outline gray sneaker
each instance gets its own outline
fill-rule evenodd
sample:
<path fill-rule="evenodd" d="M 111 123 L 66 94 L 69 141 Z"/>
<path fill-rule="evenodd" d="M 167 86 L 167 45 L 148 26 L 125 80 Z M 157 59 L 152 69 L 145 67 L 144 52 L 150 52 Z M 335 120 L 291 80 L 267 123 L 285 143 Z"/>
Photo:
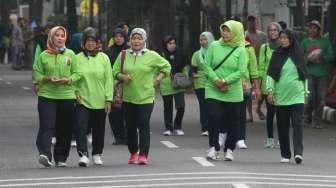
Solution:
<path fill-rule="evenodd" d="M 275 146 L 274 142 L 274 138 L 267 138 L 266 141 L 265 148 L 274 148 Z"/>
<path fill-rule="evenodd" d="M 48 158 L 46 155 L 39 155 L 39 157 L 38 162 L 45 167 L 51 167 L 53 164 Z"/>

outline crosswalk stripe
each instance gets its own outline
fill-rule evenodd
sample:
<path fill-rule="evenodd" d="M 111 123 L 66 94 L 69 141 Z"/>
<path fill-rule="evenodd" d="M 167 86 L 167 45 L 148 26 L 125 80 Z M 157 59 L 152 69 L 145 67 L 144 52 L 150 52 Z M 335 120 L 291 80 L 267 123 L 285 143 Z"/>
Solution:
<path fill-rule="evenodd" d="M 173 143 L 169 141 L 160 141 L 160 142 L 169 148 L 180 148 L 178 146 Z"/>
<path fill-rule="evenodd" d="M 216 166 L 214 164 L 208 161 L 203 157 L 192 157 L 193 161 L 194 160 L 203 166 L 207 167 L 214 166 Z"/>
<path fill-rule="evenodd" d="M 232 184 L 233 188 L 248 188 L 250 187 L 245 184 L 237 183 L 236 184 Z"/>
<path fill-rule="evenodd" d="M 30 90 L 30 88 L 28 87 L 22 86 L 21 88 L 25 90 Z"/>
<path fill-rule="evenodd" d="M 8 85 L 11 85 L 13 83 L 6 81 L 8 82 L 4 82 Z"/>

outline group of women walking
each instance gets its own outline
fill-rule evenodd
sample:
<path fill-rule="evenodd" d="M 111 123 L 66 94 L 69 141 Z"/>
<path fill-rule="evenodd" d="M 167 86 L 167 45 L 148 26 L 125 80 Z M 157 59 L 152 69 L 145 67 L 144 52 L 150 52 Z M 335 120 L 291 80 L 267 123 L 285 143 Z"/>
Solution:
<path fill-rule="evenodd" d="M 302 160 L 302 121 L 303 105 L 307 94 L 306 69 L 303 56 L 292 33 L 287 30 L 283 31 L 273 23 L 268 28 L 270 41 L 263 47 L 269 49 L 261 61 L 263 66 L 262 72 L 258 70 L 254 51 L 245 40 L 243 26 L 239 21 L 230 20 L 220 25 L 221 38 L 217 41 L 209 31 L 200 34 L 200 49 L 193 54 L 190 71 L 185 57 L 177 45 L 177 39 L 172 35 L 166 36 L 163 41 L 163 50 L 161 54 L 146 48 L 147 34 L 143 28 L 134 28 L 128 36 L 119 28 L 113 31 L 113 46 L 105 53 L 101 52 L 97 31 L 93 28 L 84 29 L 81 41 L 82 52 L 76 55 L 64 46 L 68 33 L 63 27 L 57 26 L 51 29 L 48 36 L 47 50 L 41 53 L 34 64 L 33 78 L 38 84 L 38 108 L 40 124 L 36 143 L 39 153 L 39 163 L 46 167 L 52 166 L 54 159 L 56 167 L 64 167 L 68 158 L 73 127 L 74 125 L 80 166 L 85 167 L 90 164 L 89 154 L 86 137 L 88 131 L 92 132 L 92 160 L 95 165 L 103 165 L 102 155 L 104 146 L 105 121 L 107 114 L 117 143 L 126 143 L 130 154 L 128 164 L 147 164 L 150 145 L 150 119 L 154 104 L 155 88 L 159 89 L 163 99 L 164 113 L 165 137 L 174 134 L 183 136 L 182 122 L 185 108 L 184 96 L 185 88 L 174 87 L 175 75 L 181 73 L 193 80 L 195 92 L 199 101 L 200 112 L 201 134 L 209 137 L 208 159 L 216 160 L 220 158 L 221 143 L 219 135 L 227 134 L 224 145 L 224 159 L 228 161 L 234 160 L 233 152 L 238 141 L 243 145 L 245 139 L 246 100 L 250 96 L 252 89 L 256 90 L 258 99 L 264 96 L 268 99 L 268 111 L 276 112 L 281 152 L 281 162 L 289 162 L 291 157 L 289 137 L 289 126 L 292 121 L 295 161 L 300 164 Z M 113 108 L 113 91 L 117 83 L 122 83 L 123 99 L 122 108 Z M 51 149 L 51 139 L 54 134 L 57 140 L 53 153 Z M 268 138 L 272 138 L 271 122 L 268 122 Z M 173 104 L 175 100 L 176 117 L 173 121 Z M 126 44 L 129 36 L 130 47 Z"/>

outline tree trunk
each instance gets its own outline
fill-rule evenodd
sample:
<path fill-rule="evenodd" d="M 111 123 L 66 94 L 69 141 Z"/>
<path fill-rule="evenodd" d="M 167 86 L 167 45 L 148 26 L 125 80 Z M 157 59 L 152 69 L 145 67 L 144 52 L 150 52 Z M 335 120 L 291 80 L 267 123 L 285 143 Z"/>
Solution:
<path fill-rule="evenodd" d="M 301 27 L 302 31 L 304 28 L 305 22 L 304 7 L 303 0 L 296 0 L 296 12 L 295 10 L 296 14 L 295 17 L 297 18 L 296 21 L 295 27 L 296 26 L 297 26 Z"/>
<path fill-rule="evenodd" d="M 329 6 L 329 14 L 328 18 L 329 24 L 329 33 L 330 39 L 333 45 L 335 51 L 336 49 L 336 24 L 334 23 L 334 19 L 331 19 L 336 17 L 336 1 L 331 1 L 330 5 Z"/>
<path fill-rule="evenodd" d="M 76 11 L 76 0 L 67 0 L 67 20 L 69 32 L 71 34 L 76 33 L 78 31 L 77 28 L 78 27 Z"/>
<path fill-rule="evenodd" d="M 8 2 L 5 1 L 7 0 L 0 0 L 0 13 L 1 21 L 4 25 L 9 26 L 10 23 L 9 18 L 9 8 L 8 4 L 9 6 Z"/>
<path fill-rule="evenodd" d="M 191 13 L 189 18 L 190 22 L 189 33 L 190 41 L 189 39 L 190 43 L 189 49 L 191 53 L 192 52 L 197 51 L 195 50 L 199 48 L 199 40 L 196 39 L 198 39 L 201 32 L 200 25 L 200 18 L 201 4 L 201 0 L 194 0 L 189 3 L 191 3 L 190 5 Z"/>
<path fill-rule="evenodd" d="M 41 23 L 43 10 L 43 0 L 32 0 L 30 5 L 29 8 L 29 12 L 30 20 L 36 20 Z"/>
<path fill-rule="evenodd" d="M 93 8 L 94 0 L 88 0 L 90 1 L 89 6 L 89 25 L 92 27 L 94 27 L 94 23 L 93 12 Z"/>
<path fill-rule="evenodd" d="M 232 16 L 232 5 L 231 7 L 232 1 L 230 0 L 226 0 L 226 20 L 230 19 Z"/>

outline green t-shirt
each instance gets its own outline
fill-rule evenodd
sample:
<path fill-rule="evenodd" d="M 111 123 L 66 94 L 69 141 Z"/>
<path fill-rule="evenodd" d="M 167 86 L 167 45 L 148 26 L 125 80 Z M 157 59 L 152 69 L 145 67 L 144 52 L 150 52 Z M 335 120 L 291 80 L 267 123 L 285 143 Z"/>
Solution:
<path fill-rule="evenodd" d="M 87 56 L 82 52 L 76 55 L 78 63 L 82 76 L 80 80 L 75 84 L 77 90 L 80 94 L 82 98 L 82 104 L 90 109 L 104 109 L 106 101 L 112 101 L 113 91 L 113 79 L 112 70 L 111 66 L 110 61 L 107 55 L 101 52 L 94 56 Z"/>
<path fill-rule="evenodd" d="M 201 88 L 205 88 L 205 87 L 207 80 L 205 66 L 200 60 L 199 53 L 200 55 L 200 50 L 199 50 L 195 52 L 194 52 L 192 56 L 191 65 L 193 68 L 197 69 L 197 73 L 198 77 L 196 78 L 194 78 L 194 88 L 197 89 Z"/>
<path fill-rule="evenodd" d="M 289 58 L 283 66 L 281 71 L 279 81 L 275 81 L 272 77 L 268 76 L 267 75 L 266 87 L 268 92 L 273 92 L 275 99 L 275 105 L 280 105 L 278 106 L 286 105 L 299 104 L 303 104 L 305 99 L 305 96 L 309 94 L 309 92 L 307 89 L 307 83 L 309 82 L 305 81 L 299 80 L 299 77 L 297 69 L 295 65 L 292 60 Z"/>
<path fill-rule="evenodd" d="M 38 57 L 33 66 L 33 80 L 39 84 L 39 89 L 38 96 L 40 96 L 52 99 L 75 99 L 75 96 L 73 84 L 65 85 L 56 85 L 43 81 L 44 76 L 52 76 L 58 78 L 67 78 L 71 79 L 72 83 L 73 83 L 79 80 L 81 76 L 75 54 L 71 49 L 67 49 L 61 54 L 51 54 L 46 51 L 42 52 Z"/>
<path fill-rule="evenodd" d="M 220 41 L 216 41 L 211 44 L 207 52 L 206 63 L 207 74 L 208 78 L 205 90 L 205 99 L 214 99 L 226 102 L 239 102 L 243 101 L 243 97 L 242 78 L 247 68 L 247 55 L 245 47 L 238 47 L 227 59 L 218 69 L 214 71 L 213 68 L 217 66 L 225 57 L 228 54 L 232 51 L 233 47 L 227 45 L 223 45 Z M 220 79 L 224 79 L 228 85 L 229 89 L 225 93 L 219 90 L 213 85 L 213 81 L 217 80 Z"/>
<path fill-rule="evenodd" d="M 320 38 L 315 40 L 315 39 L 308 38 L 303 40 L 301 44 L 302 49 L 307 61 L 307 65 L 308 73 L 311 75 L 319 77 L 323 76 L 327 76 L 329 74 L 330 64 L 333 60 L 334 59 L 334 55 L 332 47 L 330 42 L 327 38 L 323 37 Z M 322 56 L 320 61 L 318 62 L 312 63 L 308 62 L 307 57 L 308 54 L 317 49 L 323 50 L 322 51 Z"/>
<path fill-rule="evenodd" d="M 132 77 L 132 81 L 127 84 L 123 84 L 123 101 L 135 104 L 146 104 L 153 103 L 155 94 L 155 90 L 153 86 L 154 76 L 159 72 L 163 73 L 169 77 L 171 67 L 168 61 L 155 52 L 150 50 L 146 50 L 139 54 L 131 53 L 130 49 L 126 50 L 126 54 L 124 66 L 124 73 L 128 74 Z M 115 79 L 120 72 L 121 55 L 119 54 L 113 66 L 113 73 Z"/>

